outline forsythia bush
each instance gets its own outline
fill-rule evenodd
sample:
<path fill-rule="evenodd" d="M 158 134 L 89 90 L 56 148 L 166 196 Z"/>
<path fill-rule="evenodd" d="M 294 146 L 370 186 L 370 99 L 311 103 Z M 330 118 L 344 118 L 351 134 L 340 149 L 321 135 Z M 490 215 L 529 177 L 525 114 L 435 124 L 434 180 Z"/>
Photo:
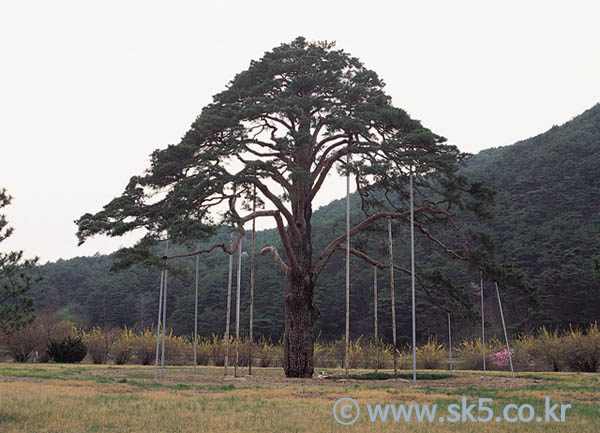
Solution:
<path fill-rule="evenodd" d="M 192 359 L 193 359 L 193 343 L 186 338 L 175 336 L 171 330 L 168 335 L 165 336 L 165 360 L 172 364 L 181 365 Z"/>
<path fill-rule="evenodd" d="M 597 322 L 593 322 L 585 330 L 577 329 L 560 334 L 557 330 L 551 331 L 544 327 L 540 328 L 534 333 L 521 336 L 515 341 L 515 348 L 517 361 L 520 365 L 519 360 L 526 359 L 526 369 L 538 371 L 561 371 L 565 370 L 589 372 L 597 372 L 600 366 L 600 331 Z M 525 367 L 519 365 L 521 370 Z"/>
<path fill-rule="evenodd" d="M 134 336 L 132 344 L 133 351 L 139 363 L 143 365 L 149 365 L 153 363 L 155 359 L 156 349 L 156 330 L 153 328 L 149 329 L 145 329 Z"/>
<path fill-rule="evenodd" d="M 120 365 L 128 363 L 132 356 L 134 352 L 134 346 L 135 336 L 132 330 L 125 327 L 114 344 L 111 353 L 111 357 L 116 364 Z"/>
<path fill-rule="evenodd" d="M 566 366 L 565 357 L 566 353 L 563 338 L 556 330 L 552 332 L 544 327 L 537 330 L 536 335 L 527 334 L 520 336 L 515 342 L 515 347 L 517 364 L 522 370 L 525 366 L 522 364 L 526 363 L 526 368 L 538 371 L 563 371 Z"/>
<path fill-rule="evenodd" d="M 393 345 L 381 343 L 377 344 L 371 340 L 367 343 L 362 341 L 362 336 L 357 339 L 349 341 L 349 364 L 350 368 L 375 368 L 377 361 L 377 351 L 379 351 L 379 363 L 377 367 L 382 369 L 393 368 Z M 317 339 L 314 346 L 314 364 L 316 368 L 344 368 L 345 346 L 345 340 L 342 339 L 327 343 L 322 343 Z M 411 358 L 408 352 L 397 349 L 397 365 L 399 369 L 404 369 L 409 368 Z"/>
<path fill-rule="evenodd" d="M 202 338 L 203 337 L 198 336 L 197 343 L 197 365 L 208 365 L 211 358 L 211 344 L 210 340 Z M 192 353 L 192 362 L 193 360 L 193 351 Z"/>
<path fill-rule="evenodd" d="M 426 344 L 421 347 L 417 347 L 416 349 L 417 367 L 423 369 L 438 369 L 443 368 L 446 356 L 445 344 L 439 344 L 436 336 L 432 336 L 430 335 Z"/>
<path fill-rule="evenodd" d="M 129 362 L 134 354 L 139 363 L 143 365 L 149 365 L 154 362 L 156 354 L 156 330 L 152 328 L 135 333 L 131 330 L 126 329 L 117 342 L 113 351 L 113 358 L 117 364 Z M 172 329 L 165 337 L 165 360 L 177 364 L 183 364 L 193 359 L 193 353 L 192 342 L 185 338 L 173 335 Z M 159 350 L 162 350 L 162 332 L 159 341 Z"/>
<path fill-rule="evenodd" d="M 469 370 L 482 369 L 483 364 L 482 361 L 482 341 L 480 337 L 475 340 L 465 340 L 460 343 L 459 347 L 455 348 L 454 352 L 461 361 L 459 365 L 460 368 Z"/>
<path fill-rule="evenodd" d="M 17 362 L 44 362 L 49 359 L 48 344 L 53 341 L 53 354 L 70 350 L 67 346 L 59 348 L 58 342 L 81 348 L 86 346 L 90 361 L 101 364 L 112 360 L 116 365 L 134 362 L 146 365 L 153 364 L 156 352 L 156 329 L 150 328 L 137 331 L 127 328 L 120 330 L 95 327 L 88 331 L 78 331 L 73 323 L 62 321 L 42 313 L 32 324 L 10 337 L 0 337 L 0 352 L 7 354 Z M 558 371 L 562 370 L 596 372 L 600 366 L 600 328 L 596 322 L 583 329 L 572 329 L 567 332 L 551 331 L 543 327 L 532 333 L 519 336 L 511 342 L 511 354 L 515 370 Z M 349 368 L 375 369 L 393 369 L 394 349 L 392 345 L 359 338 L 349 341 Z M 253 364 L 260 367 L 280 367 L 283 363 L 283 348 L 281 342 L 276 343 L 262 336 L 252 344 L 247 337 L 240 341 L 238 347 L 238 366 L 248 366 L 250 348 L 253 349 Z M 228 346 L 223 336 L 213 334 L 209 337 L 197 337 L 197 360 L 199 365 L 210 365 L 223 366 L 227 349 L 229 346 L 229 366 L 234 365 L 236 352 L 235 338 L 231 335 Z M 427 343 L 417 347 L 417 364 L 419 369 L 444 369 L 449 367 L 447 347 L 434 336 L 429 336 Z M 344 367 L 345 339 L 322 343 L 318 337 L 314 345 L 314 368 L 340 368 Z M 170 364 L 191 364 L 193 360 L 193 340 L 187 337 L 176 336 L 171 330 L 165 337 L 165 360 Z M 454 364 L 457 368 L 476 370 L 482 368 L 482 347 L 481 338 L 473 340 L 463 340 L 458 347 L 453 347 Z M 509 366 L 508 352 L 503 341 L 491 338 L 486 344 L 486 365 L 488 369 L 508 370 Z M 412 365 L 411 347 L 397 348 L 397 367 L 402 370 L 410 369 Z M 81 345 L 75 342 L 81 336 Z M 76 358 L 85 352 L 79 350 Z"/>
<path fill-rule="evenodd" d="M 599 371 L 600 363 L 600 331 L 597 322 L 590 324 L 585 333 L 580 330 L 572 330 L 564 337 L 565 343 L 566 362 L 570 370 L 574 371 L 593 372 Z"/>
<path fill-rule="evenodd" d="M 478 370 L 483 368 L 482 347 L 482 341 L 480 337 L 474 340 L 465 340 L 456 348 L 454 348 L 454 352 L 458 358 L 458 367 L 467 370 Z M 490 355 L 493 355 L 505 349 L 505 345 L 500 341 L 496 339 L 491 339 L 486 342 L 486 368 L 492 368 L 496 367 L 490 357 Z"/>
<path fill-rule="evenodd" d="M 88 332 L 82 332 L 82 338 L 88 349 L 88 353 L 95 364 L 106 364 L 107 361 L 112 348 L 114 344 L 119 338 L 119 331 L 115 329 L 102 329 L 99 327 L 94 327 Z"/>
<path fill-rule="evenodd" d="M 222 339 L 220 336 L 213 333 L 210 337 L 210 341 L 209 356 L 214 366 L 223 366 L 225 357 L 225 345 L 224 336 Z"/>
<path fill-rule="evenodd" d="M 265 339 L 264 337 L 260 337 L 257 346 L 255 359 L 258 366 L 263 367 L 273 367 L 282 365 L 281 360 L 283 356 L 283 351 L 281 345 L 276 346 L 272 343 L 271 339 Z"/>

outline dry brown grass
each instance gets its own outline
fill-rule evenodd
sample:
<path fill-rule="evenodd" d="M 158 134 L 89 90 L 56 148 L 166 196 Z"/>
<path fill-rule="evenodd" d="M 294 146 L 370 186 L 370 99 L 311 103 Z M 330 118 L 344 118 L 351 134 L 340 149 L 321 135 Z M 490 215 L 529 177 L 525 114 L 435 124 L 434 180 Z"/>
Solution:
<path fill-rule="evenodd" d="M 0 431 L 4 433 L 164 432 L 311 432 L 320 433 L 336 431 L 382 432 L 386 431 L 437 432 L 565 432 L 594 433 L 599 422 L 600 382 L 598 375 L 553 374 L 525 375 L 514 380 L 501 372 L 482 379 L 478 372 L 461 373 L 453 378 L 431 381 L 423 381 L 414 387 L 407 381 L 338 381 L 311 379 L 292 380 L 284 378 L 280 369 L 256 369 L 256 376 L 237 379 L 222 376 L 222 368 L 201 368 L 195 377 L 189 367 L 174 367 L 166 369 L 166 379 L 157 386 L 152 379 L 153 368 L 134 366 L 87 366 L 0 364 Z M 574 407 L 563 424 L 457 423 L 453 425 L 437 423 L 369 422 L 365 405 L 381 403 L 428 404 L 437 403 L 440 407 L 459 401 L 463 394 L 475 403 L 477 397 L 492 397 L 499 404 L 494 410 L 511 402 L 538 404 L 547 394 L 556 402 L 571 403 Z M 352 397 L 361 404 L 361 417 L 353 427 L 340 426 L 333 418 L 332 409 L 335 401 L 342 397 Z"/>

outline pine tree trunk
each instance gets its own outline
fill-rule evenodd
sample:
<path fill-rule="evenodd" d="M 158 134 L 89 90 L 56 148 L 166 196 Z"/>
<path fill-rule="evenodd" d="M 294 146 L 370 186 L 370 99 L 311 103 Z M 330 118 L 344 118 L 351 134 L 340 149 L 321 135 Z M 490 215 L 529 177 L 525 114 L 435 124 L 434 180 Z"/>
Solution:
<path fill-rule="evenodd" d="M 312 209 L 311 202 L 306 200 L 310 193 L 310 185 L 299 179 L 293 184 L 296 188 L 298 201 L 292 200 L 292 212 L 295 223 L 295 230 L 288 226 L 288 233 L 296 264 L 290 267 L 287 273 L 287 291 L 284 303 L 285 317 L 284 348 L 284 369 L 286 377 L 307 378 L 312 377 L 314 370 L 313 358 L 314 344 L 314 324 L 319 312 L 314 302 L 314 289 L 317 276 L 313 275 L 312 268 L 312 229 L 311 225 Z M 298 165 L 310 173 L 309 147 L 302 147 L 297 156 Z M 307 133 L 309 121 L 303 121 L 299 128 Z"/>
<path fill-rule="evenodd" d="M 312 377 L 314 370 L 313 358 L 314 340 L 314 324 L 318 313 L 313 301 L 314 285 L 307 276 L 299 275 L 294 276 L 290 274 L 287 279 L 287 292 L 285 300 L 285 317 L 284 350 L 284 370 L 287 377 L 307 378 Z"/>

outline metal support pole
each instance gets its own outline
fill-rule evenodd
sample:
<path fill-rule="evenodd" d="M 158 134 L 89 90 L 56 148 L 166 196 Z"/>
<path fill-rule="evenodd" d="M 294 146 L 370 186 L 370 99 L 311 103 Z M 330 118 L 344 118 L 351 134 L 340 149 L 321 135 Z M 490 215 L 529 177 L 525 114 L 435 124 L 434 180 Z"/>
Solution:
<path fill-rule="evenodd" d="M 195 300 L 194 323 L 194 374 L 198 373 L 197 372 L 197 349 L 198 337 L 197 333 L 198 321 L 198 296 L 199 274 L 199 257 L 200 256 L 196 255 L 195 266 Z"/>
<path fill-rule="evenodd" d="M 346 299 L 345 338 L 345 375 L 347 379 L 349 376 L 349 327 L 350 305 L 350 175 L 349 168 L 351 159 L 349 151 L 347 157 L 348 170 L 346 178 L 346 185 L 347 189 L 346 200 L 346 286 L 345 291 Z"/>
<path fill-rule="evenodd" d="M 230 321 L 231 317 L 231 299 L 232 279 L 233 257 L 233 250 L 229 254 L 228 277 L 226 318 L 225 340 L 226 350 L 224 364 L 224 373 L 226 376 L 228 372 L 229 358 Z M 233 247 L 233 233 L 230 233 L 230 251 Z"/>
<path fill-rule="evenodd" d="M 482 331 L 482 352 L 483 370 L 483 374 L 484 378 L 486 374 L 486 358 L 485 335 L 485 326 L 484 303 L 483 280 L 483 274 L 480 269 L 480 287 L 481 309 Z"/>
<path fill-rule="evenodd" d="M 412 299 L 412 347 L 413 369 L 413 384 L 416 384 L 416 311 L 415 288 L 415 269 L 414 246 L 414 208 L 413 185 L 413 175 L 411 169 L 410 182 L 410 219 L 411 225 L 410 224 L 411 241 L 411 277 Z"/>
<path fill-rule="evenodd" d="M 448 324 L 448 339 L 449 355 L 450 367 L 450 371 L 453 371 L 453 365 L 452 348 L 451 327 L 451 319 L 450 312 L 447 312 Z"/>
<path fill-rule="evenodd" d="M 163 295 L 164 273 L 164 269 L 161 272 L 160 282 L 159 299 L 159 304 L 157 322 L 156 348 L 155 362 L 154 373 L 154 379 L 157 380 L 158 378 L 158 367 L 160 344 L 160 337 L 161 323 L 162 303 Z"/>
<path fill-rule="evenodd" d="M 249 351 L 248 370 L 248 374 L 252 376 L 253 352 L 253 321 L 254 299 L 255 262 L 255 224 L 256 218 L 252 218 L 252 242 L 251 246 L 250 269 L 250 298 L 249 321 Z M 256 185 L 254 185 L 253 192 L 253 213 L 256 213 Z"/>
<path fill-rule="evenodd" d="M 375 372 L 379 371 L 378 370 L 379 362 L 379 350 L 378 327 L 378 298 L 377 275 L 377 267 L 373 265 L 373 295 L 374 317 L 374 340 L 376 347 L 376 355 Z"/>
<path fill-rule="evenodd" d="M 242 245 L 243 237 L 242 237 L 239 244 L 238 249 L 237 281 L 236 300 L 236 331 L 235 358 L 234 373 L 234 377 L 237 377 L 238 373 L 239 353 L 240 324 L 240 307 L 241 285 L 241 278 L 242 256 Z"/>
<path fill-rule="evenodd" d="M 390 278 L 391 301 L 392 323 L 393 354 L 394 377 L 397 378 L 397 347 L 396 324 L 395 294 L 394 268 L 393 263 L 393 243 L 391 221 L 391 217 L 388 221 L 389 254 Z"/>
<path fill-rule="evenodd" d="M 502 323 L 508 354 L 511 371 L 512 378 L 514 379 L 515 375 L 514 374 L 514 370 L 513 366 L 511 350 L 510 351 L 509 341 L 506 328 L 505 321 L 503 313 L 502 305 L 500 296 L 497 282 L 495 282 L 495 286 L 497 294 L 498 301 L 499 307 Z"/>
<path fill-rule="evenodd" d="M 167 301 L 168 271 L 166 268 L 164 271 L 164 282 L 163 287 L 164 285 L 163 296 L 163 309 L 162 314 L 163 312 L 162 331 L 162 342 L 161 365 L 161 371 L 160 375 L 162 379 L 164 376 L 165 351 L 165 339 L 166 319 Z M 165 256 L 167 258 L 168 253 L 168 240 L 166 241 Z"/>

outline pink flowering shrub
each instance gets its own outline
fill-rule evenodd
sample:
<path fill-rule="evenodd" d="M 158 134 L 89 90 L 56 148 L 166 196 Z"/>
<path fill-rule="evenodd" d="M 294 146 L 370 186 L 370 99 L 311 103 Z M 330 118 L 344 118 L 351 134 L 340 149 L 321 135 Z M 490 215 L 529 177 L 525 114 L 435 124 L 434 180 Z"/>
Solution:
<path fill-rule="evenodd" d="M 491 354 L 488 357 L 492 365 L 497 368 L 508 368 L 510 360 L 509 359 L 509 353 L 506 348 L 502 350 Z M 514 356 L 514 354 L 511 350 L 511 356 Z"/>

